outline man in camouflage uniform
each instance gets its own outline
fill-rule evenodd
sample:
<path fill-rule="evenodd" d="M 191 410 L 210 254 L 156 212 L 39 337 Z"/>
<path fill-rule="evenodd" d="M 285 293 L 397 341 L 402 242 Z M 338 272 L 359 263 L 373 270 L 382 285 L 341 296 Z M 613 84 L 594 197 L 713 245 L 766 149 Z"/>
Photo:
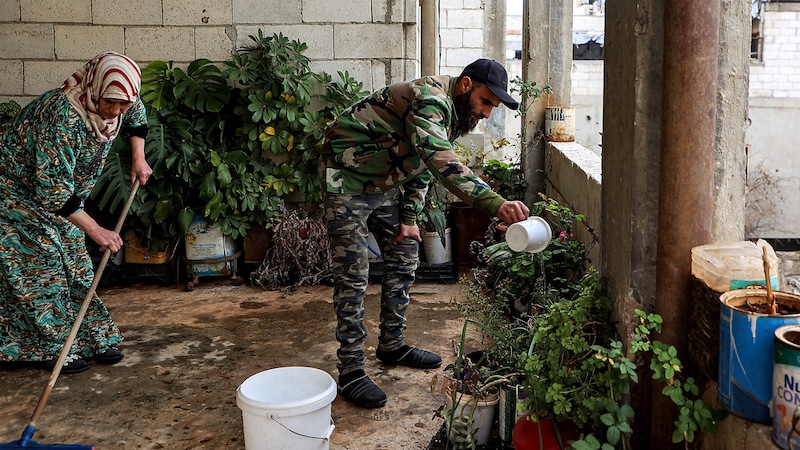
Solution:
<path fill-rule="evenodd" d="M 335 281 L 333 302 L 338 321 L 336 337 L 341 346 L 338 351 L 339 389 L 343 396 L 359 406 L 370 408 L 383 406 L 387 401 L 384 393 L 364 372 L 366 329 L 363 322 L 363 299 L 369 276 L 367 236 L 372 232 L 382 251 L 383 264 L 379 342 L 376 355 L 383 363 L 430 369 L 441 366 L 439 355 L 405 344 L 403 334 L 410 291 L 418 264 L 418 244 L 421 240 L 416 218 L 423 208 L 428 185 L 434 178 L 463 201 L 490 215 L 495 215 L 510 224 L 528 218 L 529 210 L 522 202 L 505 200 L 460 162 L 452 147 L 456 138 L 467 133 L 502 103 L 512 109 L 518 109 L 518 102 L 507 93 L 507 74 L 505 68 L 494 60 L 480 59 L 467 66 L 459 77 L 430 76 L 389 86 L 362 99 L 339 116 L 326 132 L 326 149 L 322 165 L 327 226 L 331 241 Z"/>

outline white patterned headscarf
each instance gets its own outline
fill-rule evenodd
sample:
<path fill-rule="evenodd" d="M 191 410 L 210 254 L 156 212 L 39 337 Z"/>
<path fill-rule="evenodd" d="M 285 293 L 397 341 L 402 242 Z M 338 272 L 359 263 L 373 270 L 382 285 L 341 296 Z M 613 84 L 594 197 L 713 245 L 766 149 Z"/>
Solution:
<path fill-rule="evenodd" d="M 86 124 L 90 132 L 101 142 L 106 142 L 114 139 L 120 130 L 120 117 L 108 120 L 103 119 L 98 113 L 97 106 L 100 99 L 113 99 L 132 102 L 138 98 L 141 85 L 141 72 L 137 64 L 126 56 L 113 52 L 104 52 L 95 57 L 67 79 L 62 87 L 70 103 L 77 111 Z"/>

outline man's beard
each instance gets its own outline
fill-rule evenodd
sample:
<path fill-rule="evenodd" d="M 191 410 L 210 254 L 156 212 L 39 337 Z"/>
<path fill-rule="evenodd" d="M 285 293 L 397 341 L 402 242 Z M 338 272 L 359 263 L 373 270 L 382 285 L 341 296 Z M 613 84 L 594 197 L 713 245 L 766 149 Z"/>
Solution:
<path fill-rule="evenodd" d="M 472 131 L 477 125 L 480 119 L 475 117 L 472 113 L 471 98 L 472 92 L 476 90 L 474 85 L 468 92 L 457 96 L 453 98 L 456 113 L 458 118 L 455 129 L 459 136 L 465 135 Z"/>

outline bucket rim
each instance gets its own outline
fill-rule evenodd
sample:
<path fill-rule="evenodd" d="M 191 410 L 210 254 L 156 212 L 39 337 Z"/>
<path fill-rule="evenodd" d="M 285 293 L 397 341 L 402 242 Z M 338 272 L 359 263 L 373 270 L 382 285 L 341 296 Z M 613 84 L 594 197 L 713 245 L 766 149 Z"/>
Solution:
<path fill-rule="evenodd" d="M 270 411 L 273 415 L 285 417 L 299 415 L 318 410 L 331 404 L 337 395 L 337 386 L 335 381 L 328 372 L 313 367 L 295 366 L 288 366 L 265 370 L 252 375 L 237 387 L 237 406 L 244 411 L 258 414 L 266 411 Z M 297 372 L 305 371 L 319 377 L 325 381 L 326 386 L 318 393 L 299 400 L 284 402 L 265 402 L 250 397 L 243 392 L 243 388 L 249 382 L 254 382 L 258 379 L 266 376 L 279 375 L 283 372 Z"/>
<path fill-rule="evenodd" d="M 746 297 L 762 297 L 766 299 L 768 292 L 765 288 L 744 288 L 729 291 L 722 293 L 719 298 L 721 306 L 741 312 L 750 315 L 762 317 L 778 317 L 793 318 L 800 317 L 800 313 L 790 314 L 780 314 L 774 315 L 742 310 L 738 305 L 732 304 L 734 301 Z M 800 308 L 800 295 L 782 291 L 773 291 L 777 300 L 787 300 Z"/>

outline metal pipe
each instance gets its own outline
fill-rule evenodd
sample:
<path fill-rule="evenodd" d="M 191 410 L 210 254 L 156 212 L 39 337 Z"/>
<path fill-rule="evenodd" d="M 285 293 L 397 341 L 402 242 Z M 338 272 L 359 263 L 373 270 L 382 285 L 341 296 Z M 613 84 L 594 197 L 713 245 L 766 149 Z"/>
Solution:
<path fill-rule="evenodd" d="M 664 65 L 661 149 L 660 158 L 655 311 L 665 319 L 659 340 L 676 347 L 681 361 L 687 361 L 687 337 L 690 317 L 691 249 L 696 246 L 709 243 L 712 239 L 714 162 L 715 151 L 720 0 L 673 0 L 665 3 L 664 20 Z M 657 382 L 653 390 L 651 438 L 652 449 L 675 448 L 671 441 L 672 428 L 664 425 L 673 423 L 678 410 L 660 391 L 662 387 Z"/>

